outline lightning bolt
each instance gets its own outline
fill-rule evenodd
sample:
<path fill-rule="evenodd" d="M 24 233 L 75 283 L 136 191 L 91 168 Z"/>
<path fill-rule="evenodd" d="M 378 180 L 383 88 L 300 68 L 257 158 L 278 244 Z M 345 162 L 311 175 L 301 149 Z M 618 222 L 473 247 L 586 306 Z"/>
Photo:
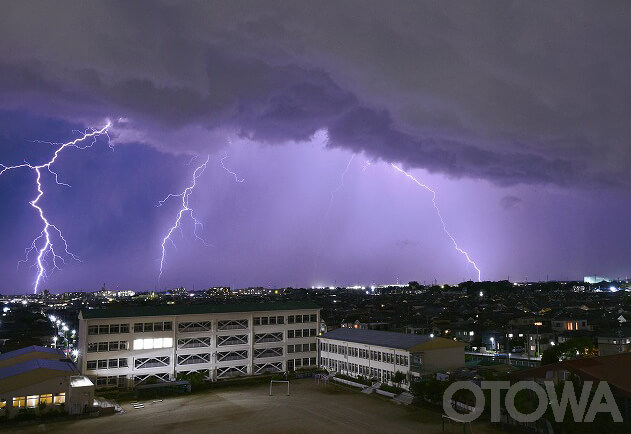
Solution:
<path fill-rule="evenodd" d="M 43 227 L 40 233 L 25 250 L 25 258 L 17 263 L 27 263 L 32 252 L 36 252 L 36 260 L 34 265 L 37 271 L 34 283 L 34 293 L 36 294 L 40 285 L 48 277 L 47 267 L 50 267 L 48 259 L 52 262 L 51 270 L 60 270 L 60 265 L 65 263 L 64 257 L 80 261 L 78 257 L 69 251 L 68 244 L 61 230 L 54 224 L 49 221 L 42 207 L 39 203 L 45 193 L 42 181 L 43 171 L 47 171 L 54 176 L 55 184 L 70 187 L 70 185 L 59 181 L 59 176 L 52 168 L 62 151 L 67 148 L 87 149 L 93 146 L 99 136 L 103 135 L 107 137 L 110 148 L 111 144 L 108 132 L 112 122 L 108 122 L 102 129 L 91 128 L 79 133 L 80 137 L 65 143 L 58 143 L 39 141 L 34 142 L 44 143 L 54 146 L 58 146 L 50 160 L 44 164 L 36 165 L 26 162 L 18 165 L 8 166 L 0 163 L 0 176 L 9 170 L 28 169 L 34 171 L 37 194 L 29 203 L 36 211 L 42 223 Z"/>
<path fill-rule="evenodd" d="M 161 256 L 158 283 L 163 273 L 166 255 L 167 241 L 176 247 L 172 237 L 173 233 L 177 229 L 181 230 L 181 223 L 184 216 L 188 215 L 194 223 L 194 228 L 193 232 L 195 237 L 207 246 L 212 246 L 203 239 L 197 232 L 198 227 L 203 230 L 203 225 L 194 215 L 193 209 L 189 205 L 190 196 L 196 186 L 197 180 L 205 170 L 211 156 L 207 156 L 207 160 L 194 170 L 192 177 L 192 183 L 179 194 L 170 194 L 158 203 L 157 207 L 161 206 L 169 199 L 173 197 L 177 197 L 181 198 L 181 207 L 176 216 L 176 220 L 163 239 L 161 245 Z"/>
<path fill-rule="evenodd" d="M 330 196 L 328 205 L 324 215 L 320 223 L 320 235 L 322 235 L 324 223 L 326 222 L 330 213 L 336 193 L 340 191 L 344 187 L 344 183 L 345 177 L 355 157 L 355 154 L 353 154 L 348 161 L 340 177 L 340 183 L 330 192 Z M 319 257 L 322 255 L 323 246 L 321 245 L 316 256 L 314 260 L 313 273 L 315 278 Z"/>
<path fill-rule="evenodd" d="M 228 172 L 229 174 L 233 175 L 236 182 L 239 183 L 243 183 L 245 180 L 245 178 L 239 178 L 237 174 L 229 169 L 225 166 L 224 161 L 228 158 L 228 154 L 226 151 L 223 158 L 221 158 L 220 163 L 224 170 Z"/>
<path fill-rule="evenodd" d="M 440 210 L 436 202 L 436 192 L 428 186 L 424 184 L 419 181 L 412 175 L 408 173 L 396 165 L 391 163 L 392 167 L 403 174 L 414 182 L 419 186 L 430 192 L 432 195 L 432 202 L 438 216 L 441 222 L 443 229 L 445 233 L 451 240 L 455 249 L 460 253 L 466 258 L 467 262 L 473 266 L 477 272 L 478 276 L 478 281 L 481 281 L 481 271 L 473 260 L 472 260 L 467 252 L 459 247 L 455 239 L 448 230 L 445 222 L 443 218 Z"/>

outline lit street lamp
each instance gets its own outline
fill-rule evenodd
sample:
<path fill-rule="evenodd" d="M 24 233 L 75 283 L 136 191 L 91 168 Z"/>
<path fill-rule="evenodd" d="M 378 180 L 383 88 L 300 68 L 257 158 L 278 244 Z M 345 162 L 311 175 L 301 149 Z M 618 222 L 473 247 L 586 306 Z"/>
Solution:
<path fill-rule="evenodd" d="M 536 325 L 537 335 L 537 351 L 536 353 L 537 357 L 540 357 L 540 346 L 539 341 L 540 343 L 539 332 L 539 328 L 542 324 L 541 320 L 534 323 L 535 327 Z"/>

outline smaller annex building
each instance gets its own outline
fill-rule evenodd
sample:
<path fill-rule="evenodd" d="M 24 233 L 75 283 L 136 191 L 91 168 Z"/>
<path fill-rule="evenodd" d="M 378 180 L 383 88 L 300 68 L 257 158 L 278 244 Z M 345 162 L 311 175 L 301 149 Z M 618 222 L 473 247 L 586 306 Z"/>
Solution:
<path fill-rule="evenodd" d="M 347 328 L 338 328 L 318 337 L 318 346 L 319 366 L 332 372 L 336 372 L 355 377 L 361 376 L 371 378 L 383 383 L 392 384 L 392 378 L 397 371 L 403 373 L 406 377 L 401 386 L 407 388 L 414 377 L 439 371 L 447 371 L 465 366 L 464 344 L 448 339 L 426 335 L 420 335 L 374 330 L 367 330 Z"/>
<path fill-rule="evenodd" d="M 59 349 L 36 346 L 32 346 L 9 352 L 0 354 L 0 417 L 14 417 L 21 412 L 43 413 L 56 410 L 72 414 L 79 414 L 85 412 L 93 405 L 94 397 L 94 385 L 89 379 L 81 375 L 74 363 Z"/>

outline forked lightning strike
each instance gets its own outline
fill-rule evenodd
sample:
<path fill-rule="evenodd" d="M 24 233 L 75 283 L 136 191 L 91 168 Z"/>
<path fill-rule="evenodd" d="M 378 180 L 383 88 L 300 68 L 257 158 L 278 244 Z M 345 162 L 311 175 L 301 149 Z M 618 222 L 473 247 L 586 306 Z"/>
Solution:
<path fill-rule="evenodd" d="M 402 173 L 407 177 L 413 181 L 419 186 L 423 188 L 432 193 L 432 202 L 434 207 L 441 222 L 444 231 L 451 240 L 456 250 L 463 255 L 464 255 L 469 264 L 473 266 L 477 272 L 478 276 L 478 281 L 481 281 L 481 272 L 476 263 L 472 260 L 467 252 L 459 247 L 456 241 L 447 229 L 445 222 L 442 216 L 439 208 L 436 202 L 436 192 L 426 185 L 417 180 L 415 177 L 394 164 L 391 163 L 392 167 L 398 171 Z"/>
<path fill-rule="evenodd" d="M 160 267 L 158 281 L 159 282 L 163 272 L 166 254 L 166 245 L 168 240 L 175 248 L 175 244 L 172 238 L 173 232 L 177 229 L 181 230 L 181 222 L 185 214 L 189 215 L 194 224 L 194 228 L 193 232 L 196 238 L 207 246 L 212 246 L 199 236 L 197 232 L 198 227 L 203 229 L 203 225 L 194 215 L 193 210 L 189 205 L 189 198 L 196 186 L 197 180 L 202 174 L 206 168 L 210 158 L 208 155 L 204 163 L 197 167 L 193 173 L 192 182 L 182 193 L 176 194 L 170 194 L 158 203 L 158 207 L 162 206 L 170 197 L 180 197 L 182 201 L 181 207 L 177 215 L 175 222 L 163 239 L 161 244 L 162 252 L 160 262 Z"/>
<path fill-rule="evenodd" d="M 37 253 L 35 266 L 37 271 L 34 283 L 34 293 L 37 293 L 39 286 L 48 275 L 46 269 L 50 266 L 47 258 L 51 256 L 52 270 L 60 269 L 59 265 L 65 263 L 64 255 L 78 261 L 80 259 L 68 250 L 68 244 L 59 228 L 48 220 L 43 208 L 38 204 L 45 193 L 42 183 L 42 170 L 45 169 L 53 175 L 56 184 L 71 187 L 67 184 L 59 181 L 58 175 L 52 168 L 60 153 L 66 148 L 73 147 L 79 149 L 85 149 L 93 146 L 96 142 L 98 136 L 103 135 L 107 136 L 109 142 L 108 128 L 112 125 L 110 121 L 101 129 L 91 129 L 81 132 L 81 137 L 66 143 L 39 142 L 58 146 L 50 160 L 44 164 L 34 165 L 27 162 L 18 165 L 8 166 L 0 163 L 0 175 L 10 170 L 25 168 L 35 172 L 35 181 L 37 189 L 37 196 L 28 203 L 37 211 L 44 228 L 40 233 L 25 250 L 25 259 L 17 263 L 28 262 L 30 254 L 35 251 Z M 84 145 L 80 144 L 91 137 L 92 141 Z"/>

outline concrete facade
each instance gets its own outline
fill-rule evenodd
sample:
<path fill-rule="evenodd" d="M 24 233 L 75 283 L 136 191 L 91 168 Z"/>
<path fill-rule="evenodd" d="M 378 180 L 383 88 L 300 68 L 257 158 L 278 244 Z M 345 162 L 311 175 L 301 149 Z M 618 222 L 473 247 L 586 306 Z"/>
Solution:
<path fill-rule="evenodd" d="M 317 362 L 316 338 L 320 322 L 319 308 L 311 303 L 276 303 L 278 304 L 199 306 L 190 309 L 191 313 L 185 313 L 186 306 L 169 310 L 167 305 L 162 311 L 136 309 L 135 314 L 109 312 L 101 314 L 93 312 L 82 312 L 80 316 L 79 336 L 80 368 L 83 373 L 93 379 L 98 387 L 130 387 L 155 381 L 162 382 L 177 379 L 181 374 L 200 373 L 209 381 L 245 375 L 255 375 L 270 372 L 283 372 L 307 366 L 315 366 Z"/>

